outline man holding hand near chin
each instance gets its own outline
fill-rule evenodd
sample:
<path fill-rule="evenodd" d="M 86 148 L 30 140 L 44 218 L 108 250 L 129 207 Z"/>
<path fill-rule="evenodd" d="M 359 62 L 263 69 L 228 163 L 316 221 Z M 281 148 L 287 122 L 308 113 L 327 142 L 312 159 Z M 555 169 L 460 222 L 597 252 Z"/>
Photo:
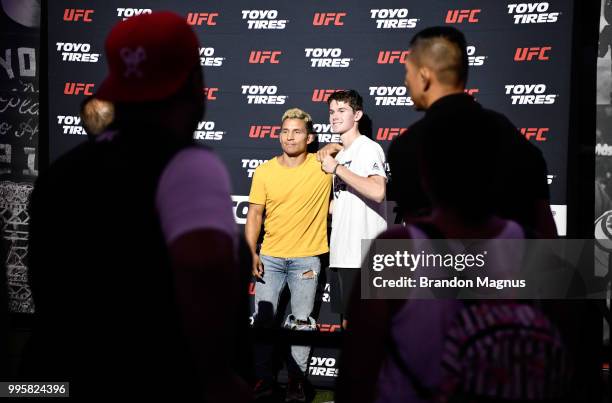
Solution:
<path fill-rule="evenodd" d="M 361 265 L 361 239 L 373 239 L 387 228 L 386 217 L 386 189 L 385 156 L 381 146 L 359 132 L 358 126 L 363 114 L 363 98 L 354 90 L 334 92 L 328 99 L 330 124 L 333 132 L 341 135 L 342 146 L 327 146 L 317 154 L 325 172 L 334 174 L 332 224 L 330 247 L 330 268 L 332 268 L 331 288 L 332 308 L 335 312 L 343 315 L 343 329 L 347 324 L 346 310 L 355 279 Z M 335 159 L 331 154 L 340 150 Z"/>

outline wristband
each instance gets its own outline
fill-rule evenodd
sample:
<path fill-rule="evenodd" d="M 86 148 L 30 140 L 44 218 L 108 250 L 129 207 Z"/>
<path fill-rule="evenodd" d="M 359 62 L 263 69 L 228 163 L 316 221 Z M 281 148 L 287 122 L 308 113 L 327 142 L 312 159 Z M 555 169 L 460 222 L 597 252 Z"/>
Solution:
<path fill-rule="evenodd" d="M 332 174 L 336 175 L 336 172 L 338 168 L 338 167 L 342 164 L 338 163 L 337 164 L 334 168 L 332 172 Z"/>

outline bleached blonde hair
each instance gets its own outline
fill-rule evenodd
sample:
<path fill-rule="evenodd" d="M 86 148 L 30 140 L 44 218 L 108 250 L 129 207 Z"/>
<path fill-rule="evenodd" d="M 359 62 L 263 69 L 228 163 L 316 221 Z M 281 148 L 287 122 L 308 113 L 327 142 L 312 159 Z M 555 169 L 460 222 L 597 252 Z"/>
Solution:
<path fill-rule="evenodd" d="M 304 111 L 298 108 L 291 108 L 284 112 L 281 122 L 283 122 L 287 119 L 299 119 L 305 122 L 308 134 L 314 134 L 314 128 L 312 119 L 311 115 Z"/>

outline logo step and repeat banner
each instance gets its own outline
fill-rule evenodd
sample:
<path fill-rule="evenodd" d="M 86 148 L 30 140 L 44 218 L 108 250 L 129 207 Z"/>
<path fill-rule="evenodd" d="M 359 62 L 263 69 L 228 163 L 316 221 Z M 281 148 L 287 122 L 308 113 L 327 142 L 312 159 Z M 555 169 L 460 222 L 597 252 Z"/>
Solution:
<path fill-rule="evenodd" d="M 356 2 L 347 0 L 296 2 L 238 0 L 234 2 L 105 0 L 75 1 L 57 0 L 49 3 L 48 17 L 50 157 L 51 161 L 87 138 L 78 116 L 79 106 L 84 97 L 94 93 L 106 73 L 103 45 L 106 35 L 115 23 L 129 17 L 158 10 L 173 10 L 184 17 L 201 39 L 200 58 L 206 81 L 207 114 L 193 135 L 198 141 L 215 149 L 227 166 L 232 177 L 235 218 L 240 225 L 245 223 L 251 179 L 256 166 L 279 154 L 280 116 L 289 107 L 300 107 L 313 115 L 320 145 L 340 140 L 330 129 L 326 100 L 334 90 L 354 88 L 363 95 L 366 112 L 372 122 L 370 136 L 386 150 L 393 139 L 422 115 L 412 109 L 412 99 L 403 84 L 405 59 L 410 38 L 421 29 L 436 25 L 452 25 L 462 30 L 467 37 L 470 68 L 468 92 L 484 105 L 507 115 L 526 138 L 541 149 L 548 163 L 551 198 L 559 233 L 566 232 L 566 184 L 572 24 L 572 2 L 568 0 L 532 2 L 470 0 L 462 1 L 373 0 Z M 315 351 L 316 365 L 315 382 L 334 381 L 335 353 Z M 338 318 L 330 312 L 327 284 L 321 284 L 320 331 L 338 331 Z M 505 150 L 490 150 L 499 154 Z"/>

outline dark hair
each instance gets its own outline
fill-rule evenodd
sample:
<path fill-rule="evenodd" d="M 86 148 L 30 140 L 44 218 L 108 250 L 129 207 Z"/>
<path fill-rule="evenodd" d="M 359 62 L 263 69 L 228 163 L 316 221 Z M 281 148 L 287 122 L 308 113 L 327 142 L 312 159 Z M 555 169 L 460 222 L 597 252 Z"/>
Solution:
<path fill-rule="evenodd" d="M 363 110 L 363 100 L 361 96 L 357 91 L 352 89 L 348 90 L 344 90 L 335 92 L 331 94 L 327 101 L 328 105 L 333 101 L 340 102 L 344 102 L 350 105 L 354 112 L 361 111 Z"/>
<path fill-rule="evenodd" d="M 433 45 L 438 43 L 441 38 L 449 43 L 459 51 L 459 60 L 451 61 L 450 66 L 460 82 L 465 84 L 467 82 L 469 63 L 467 52 L 467 43 L 464 34 L 456 28 L 448 26 L 436 26 L 424 29 L 413 36 L 410 42 L 410 48 L 418 60 L 421 52 L 430 50 Z"/>

